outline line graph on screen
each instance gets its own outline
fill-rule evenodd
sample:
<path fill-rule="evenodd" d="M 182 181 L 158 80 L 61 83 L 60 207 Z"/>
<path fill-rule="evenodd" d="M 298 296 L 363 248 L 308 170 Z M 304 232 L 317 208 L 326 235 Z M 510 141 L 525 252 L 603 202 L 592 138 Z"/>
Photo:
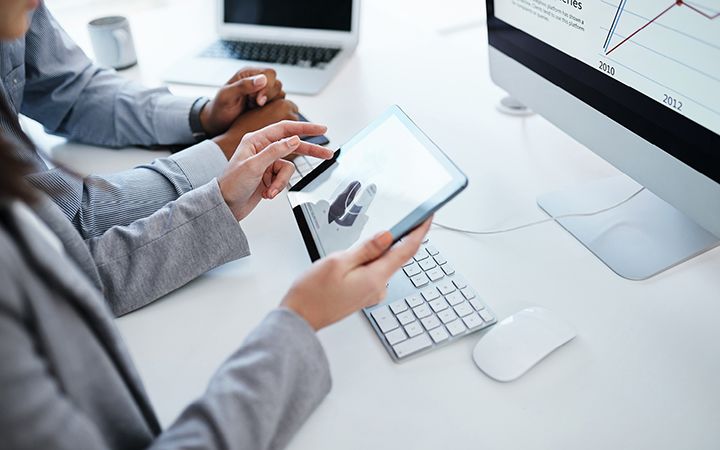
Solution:
<path fill-rule="evenodd" d="M 720 129 L 720 0 L 676 0 L 668 3 L 655 0 L 601 0 L 604 7 L 605 22 L 600 27 L 603 39 L 599 56 L 610 64 L 618 67 L 616 78 L 645 92 L 680 113 L 693 119 L 711 129 Z"/>

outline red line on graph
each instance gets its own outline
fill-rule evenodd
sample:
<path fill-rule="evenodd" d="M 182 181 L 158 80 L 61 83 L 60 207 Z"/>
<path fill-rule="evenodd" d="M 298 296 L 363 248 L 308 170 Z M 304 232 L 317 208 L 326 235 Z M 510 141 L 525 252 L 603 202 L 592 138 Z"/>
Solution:
<path fill-rule="evenodd" d="M 606 55 L 608 55 L 633 37 L 641 31 L 656 21 L 665 14 L 672 9 L 677 6 L 686 6 L 695 12 L 705 17 L 710 20 L 720 17 L 720 12 L 710 15 L 699 9 L 682 0 L 676 0 L 669 6 L 659 14 L 624 39 L 608 51 L 607 51 Z"/>
<path fill-rule="evenodd" d="M 720 17 L 720 12 L 713 14 L 715 15 L 710 15 L 699 9 L 688 3 L 684 2 L 682 2 L 682 4 L 701 15 L 709 19 L 710 20 Z"/>

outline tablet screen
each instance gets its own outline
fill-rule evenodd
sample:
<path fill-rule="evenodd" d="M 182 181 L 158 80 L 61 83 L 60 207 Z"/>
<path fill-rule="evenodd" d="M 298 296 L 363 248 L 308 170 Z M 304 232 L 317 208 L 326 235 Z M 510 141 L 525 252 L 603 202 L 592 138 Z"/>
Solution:
<path fill-rule="evenodd" d="M 439 150 L 398 108 L 395 107 L 342 147 L 337 158 L 308 175 L 309 181 L 303 180 L 299 190 L 293 189 L 288 193 L 293 209 L 299 208 L 306 223 L 319 256 L 350 248 L 384 230 L 391 230 L 444 190 L 457 183 L 456 169 Z"/>

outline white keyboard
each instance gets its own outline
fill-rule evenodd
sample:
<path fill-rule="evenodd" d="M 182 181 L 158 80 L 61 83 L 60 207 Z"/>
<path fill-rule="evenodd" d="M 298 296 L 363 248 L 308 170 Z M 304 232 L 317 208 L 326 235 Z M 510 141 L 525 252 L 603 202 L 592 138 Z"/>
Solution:
<path fill-rule="evenodd" d="M 363 311 L 393 360 L 398 362 L 417 354 L 446 345 L 468 335 L 487 328 L 497 322 L 494 315 L 473 289 L 438 250 L 427 239 L 414 258 L 406 263 L 400 272 L 395 274 L 388 285 L 388 297 L 380 304 Z M 297 156 L 293 160 L 297 170 L 289 182 L 293 185 L 323 161 L 319 159 L 305 156 Z"/>
<path fill-rule="evenodd" d="M 411 356 L 446 345 L 472 333 L 488 328 L 497 322 L 494 315 L 464 278 L 457 274 L 454 268 L 427 239 L 414 258 L 406 263 L 402 270 L 393 276 L 388 286 L 388 296 L 384 302 L 364 310 L 365 314 L 393 360 L 401 361 Z"/>

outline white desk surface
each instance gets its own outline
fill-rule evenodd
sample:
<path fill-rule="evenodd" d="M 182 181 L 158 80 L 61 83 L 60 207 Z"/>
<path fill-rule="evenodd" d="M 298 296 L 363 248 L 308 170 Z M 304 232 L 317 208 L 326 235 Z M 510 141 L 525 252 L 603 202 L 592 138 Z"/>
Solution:
<path fill-rule="evenodd" d="M 600 449 L 708 449 L 720 446 L 720 325 L 720 252 L 719 248 L 645 282 L 629 282 L 615 275 L 556 224 L 550 224 L 495 237 L 471 237 L 440 230 L 431 231 L 432 240 L 473 284 L 501 319 L 529 305 L 545 305 L 576 326 L 579 336 L 515 383 L 501 384 L 486 378 L 474 365 L 470 357 L 477 335 L 404 364 L 393 364 L 361 313 L 319 333 L 335 375 L 332 392 L 290 444 L 290 449 Z M 494 107 L 503 94 L 488 78 L 483 2 L 467 0 L 366 0 L 363 4 L 361 43 L 352 59 L 319 97 L 292 97 L 310 118 L 328 124 L 333 145 L 339 145 L 392 103 L 399 103 L 468 174 L 471 183 L 466 191 L 436 216 L 443 223 L 482 229 L 514 225 L 542 217 L 534 202 L 538 194 L 617 173 L 614 169 L 541 118 L 518 119 L 499 114 Z M 285 198 L 260 206 L 243 224 L 251 242 L 253 256 L 221 267 L 151 305 L 117 321 L 163 423 L 167 425 L 203 388 L 215 369 L 269 310 L 276 306 L 294 278 L 310 265 Z M 132 1 L 77 8 L 58 6 L 54 11 L 70 34 L 89 51 L 85 22 L 95 16 L 119 12 L 130 17 L 141 65 L 125 73 L 149 84 L 159 83 L 164 67 L 213 39 L 212 2 L 196 0 Z M 101 172 L 121 169 L 159 156 L 157 152 L 100 150 L 33 133 L 59 159 L 81 170 Z M 195 95 L 212 93 L 207 89 L 177 85 L 176 93 Z M 449 35 L 443 30 L 467 24 L 477 25 Z"/>

